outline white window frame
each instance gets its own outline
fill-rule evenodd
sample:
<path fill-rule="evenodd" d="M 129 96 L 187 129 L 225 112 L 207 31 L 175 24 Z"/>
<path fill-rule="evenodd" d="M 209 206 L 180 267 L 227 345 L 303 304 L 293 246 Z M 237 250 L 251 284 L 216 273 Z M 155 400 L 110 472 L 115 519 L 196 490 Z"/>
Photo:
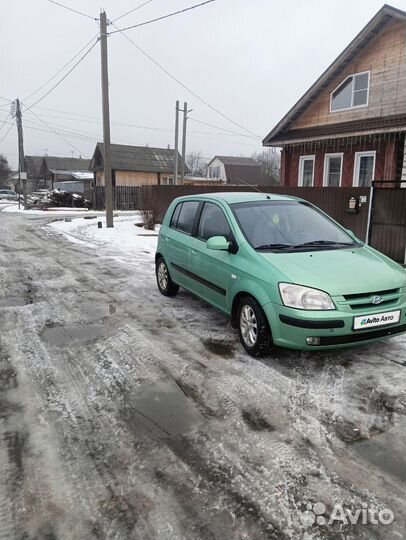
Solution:
<path fill-rule="evenodd" d="M 331 157 L 341 157 L 340 178 L 338 187 L 341 187 L 342 183 L 343 160 L 344 155 L 343 151 L 340 153 L 326 153 L 324 157 L 324 161 L 323 180 L 323 187 L 330 187 L 327 182 L 328 178 L 328 159 Z"/>
<path fill-rule="evenodd" d="M 330 96 L 330 108 L 329 113 L 337 113 L 350 110 L 361 108 L 368 107 L 369 103 L 370 84 L 371 74 L 370 70 L 361 72 L 354 73 L 349 75 L 342 81 L 331 91 Z M 351 106 L 349 107 L 332 110 L 332 101 L 333 95 L 339 88 L 341 86 L 350 78 L 352 78 L 358 75 L 362 75 L 364 74 L 368 74 L 367 98 L 366 104 L 360 105 L 353 105 L 354 97 L 354 90 L 352 90 L 351 102 Z"/>
<path fill-rule="evenodd" d="M 315 155 L 301 155 L 299 159 L 298 178 L 298 185 L 299 187 L 303 187 L 303 177 L 304 165 L 304 161 L 308 160 L 313 162 L 312 182 L 310 187 L 314 187 L 315 167 Z"/>
<path fill-rule="evenodd" d="M 373 168 L 372 181 L 373 181 L 375 176 L 376 158 L 376 152 L 375 150 L 373 151 L 365 151 L 355 152 L 354 157 L 354 162 L 353 183 L 353 187 L 359 187 L 359 176 L 360 162 L 360 158 L 364 156 L 371 157 L 371 155 L 374 159 L 373 164 Z"/>

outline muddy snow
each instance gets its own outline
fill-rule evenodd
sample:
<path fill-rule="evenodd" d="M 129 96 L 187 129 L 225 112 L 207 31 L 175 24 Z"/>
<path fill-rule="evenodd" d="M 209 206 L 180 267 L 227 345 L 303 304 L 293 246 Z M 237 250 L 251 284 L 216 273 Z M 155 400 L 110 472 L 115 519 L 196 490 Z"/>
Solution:
<path fill-rule="evenodd" d="M 0 540 L 139 540 L 382 539 L 404 539 L 405 529 L 406 381 L 406 336 L 363 348 L 311 354 L 278 349 L 262 361 L 250 358 L 243 351 L 228 319 L 183 290 L 173 299 L 162 297 L 156 289 L 153 262 L 157 237 L 138 228 L 139 216 L 121 215 L 114 229 L 97 228 L 97 219 L 50 222 L 59 217 L 0 212 Z"/>

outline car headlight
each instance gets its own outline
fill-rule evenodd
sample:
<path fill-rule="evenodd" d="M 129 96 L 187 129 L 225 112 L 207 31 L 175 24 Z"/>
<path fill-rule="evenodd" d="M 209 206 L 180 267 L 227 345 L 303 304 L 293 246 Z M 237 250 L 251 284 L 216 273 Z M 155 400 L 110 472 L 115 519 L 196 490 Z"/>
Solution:
<path fill-rule="evenodd" d="M 285 283 L 280 283 L 279 288 L 283 304 L 288 307 L 307 310 L 336 310 L 335 305 L 328 294 L 319 290 L 298 285 Z"/>

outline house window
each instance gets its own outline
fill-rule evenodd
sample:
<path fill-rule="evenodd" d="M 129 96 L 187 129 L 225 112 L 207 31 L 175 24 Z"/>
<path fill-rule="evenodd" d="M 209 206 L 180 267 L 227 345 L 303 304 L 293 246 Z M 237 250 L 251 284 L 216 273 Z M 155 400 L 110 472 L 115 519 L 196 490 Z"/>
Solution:
<path fill-rule="evenodd" d="M 172 177 L 163 177 L 161 180 L 161 185 L 174 185 L 174 178 Z"/>
<path fill-rule="evenodd" d="M 209 168 L 209 177 L 212 178 L 220 178 L 221 172 L 220 170 L 220 166 L 214 166 Z"/>
<path fill-rule="evenodd" d="M 352 75 L 346 78 L 331 94 L 330 112 L 349 109 L 368 105 L 370 71 Z"/>
<path fill-rule="evenodd" d="M 300 156 L 299 163 L 299 167 L 298 186 L 307 187 L 312 187 L 314 184 L 315 155 L 308 155 L 306 156 Z"/>
<path fill-rule="evenodd" d="M 341 186 L 342 173 L 343 155 L 342 153 L 337 153 L 335 154 L 325 154 L 324 168 L 324 172 L 323 185 L 329 187 L 337 187 Z"/>
<path fill-rule="evenodd" d="M 356 152 L 354 162 L 354 171 L 353 184 L 354 186 L 365 187 L 371 186 L 373 181 L 375 172 L 376 151 L 370 151 L 368 152 Z"/>

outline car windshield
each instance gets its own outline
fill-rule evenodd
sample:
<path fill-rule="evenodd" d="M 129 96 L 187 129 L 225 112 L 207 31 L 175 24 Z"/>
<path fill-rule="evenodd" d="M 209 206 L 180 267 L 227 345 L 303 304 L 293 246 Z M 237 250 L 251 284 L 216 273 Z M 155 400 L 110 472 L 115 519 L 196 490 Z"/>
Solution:
<path fill-rule="evenodd" d="M 253 247 L 258 250 L 280 251 L 303 251 L 327 249 L 338 249 L 350 246 L 352 247 L 360 245 L 353 238 L 326 216 L 310 204 L 299 201 L 257 201 L 253 202 L 232 204 L 232 208 L 239 223 L 241 230 Z"/>

